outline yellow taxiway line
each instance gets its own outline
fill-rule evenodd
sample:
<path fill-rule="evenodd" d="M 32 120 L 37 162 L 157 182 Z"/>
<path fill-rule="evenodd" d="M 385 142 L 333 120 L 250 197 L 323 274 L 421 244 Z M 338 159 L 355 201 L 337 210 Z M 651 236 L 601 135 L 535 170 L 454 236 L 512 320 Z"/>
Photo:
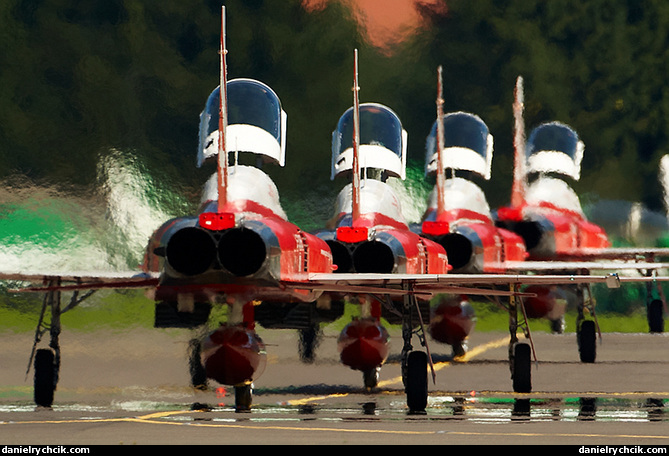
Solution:
<path fill-rule="evenodd" d="M 504 337 L 472 348 L 464 355 L 458 359 L 458 362 L 466 362 L 492 349 L 500 347 L 509 344 L 509 337 Z M 350 393 L 338 393 L 340 394 L 325 395 L 287 401 L 287 405 L 301 405 L 328 398 L 339 397 L 345 397 Z M 378 387 L 383 388 L 402 383 L 401 375 L 396 377 L 391 379 L 380 381 Z M 434 365 L 435 371 L 437 371 L 450 366 L 453 362 L 441 362 Z"/>

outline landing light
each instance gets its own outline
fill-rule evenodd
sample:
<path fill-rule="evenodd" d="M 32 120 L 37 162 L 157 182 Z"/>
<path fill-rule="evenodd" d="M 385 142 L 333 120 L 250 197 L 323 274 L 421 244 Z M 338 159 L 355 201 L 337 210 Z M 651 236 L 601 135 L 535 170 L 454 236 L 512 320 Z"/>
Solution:
<path fill-rule="evenodd" d="M 365 227 L 338 227 L 337 230 L 337 240 L 348 243 L 355 243 L 364 241 L 368 240 L 368 229 Z"/>
<path fill-rule="evenodd" d="M 233 213 L 224 213 L 204 212 L 199 215 L 199 222 L 200 226 L 206 229 L 214 231 L 219 231 L 235 227 L 235 217 Z"/>
<path fill-rule="evenodd" d="M 422 225 L 422 230 L 424 234 L 429 235 L 439 235 L 448 234 L 450 230 L 449 222 L 429 221 L 425 221 Z"/>
<path fill-rule="evenodd" d="M 498 209 L 497 213 L 499 219 L 517 222 L 522 220 L 523 217 L 521 208 L 511 207 L 503 207 Z"/>

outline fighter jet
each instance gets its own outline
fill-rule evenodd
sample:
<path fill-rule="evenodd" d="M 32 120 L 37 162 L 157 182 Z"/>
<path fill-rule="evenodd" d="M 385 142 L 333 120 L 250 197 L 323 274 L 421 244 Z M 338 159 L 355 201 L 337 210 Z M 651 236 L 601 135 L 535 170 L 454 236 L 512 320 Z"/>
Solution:
<path fill-rule="evenodd" d="M 655 261 L 669 256 L 669 249 L 655 248 L 614 248 L 604 229 L 586 218 L 578 196 L 569 184 L 568 180 L 579 181 L 585 145 L 572 127 L 557 121 L 543 123 L 532 129 L 526 141 L 523 116 L 524 98 L 523 79 L 519 76 L 516 82 L 514 109 L 515 124 L 514 147 L 514 177 L 511 195 L 511 205 L 496 210 L 496 224 L 522 236 L 529 255 L 527 262 L 518 267 L 539 273 L 582 272 L 621 268 L 635 270 L 642 274 L 650 275 L 663 266 Z M 597 328 L 595 308 L 589 286 L 585 285 L 577 286 L 577 330 L 581 360 L 585 362 L 594 362 L 596 354 L 595 343 Z M 539 318 L 550 315 L 556 332 L 561 330 L 562 312 L 557 311 L 560 288 L 535 287 L 529 290 L 536 294 L 536 298 L 527 300 L 526 308 L 530 316 Z M 657 326 L 657 307 L 663 304 L 655 299 L 649 302 L 649 317 L 654 316 L 650 326 Z"/>
<path fill-rule="evenodd" d="M 380 103 L 359 103 L 358 56 L 357 48 L 354 52 L 353 104 L 340 118 L 332 135 L 332 159 L 331 178 L 348 177 L 350 181 L 337 196 L 333 215 L 328 227 L 316 233 L 331 249 L 336 273 L 362 274 L 371 273 L 394 274 L 446 274 L 450 268 L 445 251 L 441 246 L 412 232 L 402 213 L 401 200 L 388 179 L 405 179 L 407 135 L 397 114 Z M 384 303 L 390 313 L 400 313 L 393 304 L 374 297 L 353 295 L 351 299 L 362 302 L 361 316 L 355 319 L 344 328 L 339 338 L 341 362 L 353 369 L 363 371 L 364 385 L 370 389 L 377 385 L 379 370 L 387 358 L 389 349 L 389 335 L 380 320 Z M 335 296 L 336 300 L 345 296 Z"/>
<path fill-rule="evenodd" d="M 524 294 L 518 290 L 522 284 L 604 283 L 617 287 L 621 282 L 648 281 L 648 277 L 622 277 L 614 274 L 588 275 L 447 274 L 448 264 L 442 247 L 408 234 L 392 224 L 385 230 L 375 230 L 380 222 L 364 218 L 364 191 L 352 196 L 359 211 L 352 212 L 351 224 L 341 223 L 336 233 L 378 254 L 381 273 L 368 269 L 340 272 L 338 259 L 324 238 L 305 232 L 288 220 L 279 203 L 277 187 L 262 169 L 265 164 L 284 165 L 286 116 L 276 93 L 267 85 L 254 79 L 227 79 L 227 50 L 225 40 L 225 6 L 221 9 L 220 84 L 211 94 L 201 115 L 200 140 L 197 162 L 201 167 L 212 161 L 216 169 L 204 187 L 201 206 L 197 214 L 174 218 L 161 225 L 148 240 L 144 262 L 139 270 L 114 272 L 74 271 L 0 270 L 0 281 L 14 281 L 16 291 L 45 293 L 31 357 L 34 369 L 34 398 L 37 405 L 52 406 L 60 369 L 61 314 L 77 307 L 91 292 L 101 289 L 144 289 L 156 303 L 156 326 L 208 327 L 210 308 L 215 305 L 228 306 L 227 320 L 192 343 L 191 360 L 193 387 L 210 380 L 234 387 L 236 411 L 245 412 L 251 410 L 253 381 L 265 370 L 266 348 L 255 328 L 257 304 L 282 306 L 286 303 L 315 303 L 325 295 L 369 296 L 399 313 L 403 326 L 403 376 L 409 411 L 424 414 L 427 402 L 429 354 L 422 327 L 423 319 L 419 303 L 442 293 L 509 297 L 512 302 Z M 513 363 L 514 386 L 520 378 L 526 390 L 530 388 L 529 351 L 520 362 L 517 353 Z M 354 171 L 352 189 L 379 188 Z M 256 166 L 239 164 L 238 155 L 249 154 L 256 159 Z M 387 246 L 407 234 L 401 250 Z M 364 128 L 353 136 L 355 144 L 363 144 Z M 48 347 L 38 348 L 46 331 L 49 335 Z M 422 349 L 414 349 L 412 339 L 417 333 Z M 62 295 L 72 292 L 69 304 L 62 306 Z M 354 164 L 353 169 L 366 169 L 366 164 Z M 374 267 L 368 256 L 363 263 Z"/>
<path fill-rule="evenodd" d="M 496 226 L 484 192 L 476 182 L 476 178 L 490 179 L 493 150 L 493 137 L 483 120 L 475 114 L 460 112 L 444 114 L 443 103 L 442 67 L 438 66 L 437 83 L 436 119 L 427 138 L 426 145 L 425 176 L 435 176 L 436 183 L 428 199 L 427 209 L 420 225 L 421 235 L 441 245 L 445 250 L 453 273 L 506 273 L 509 264 L 524 261 L 527 255 L 523 239 L 513 232 Z M 474 312 L 466 296 L 442 299 L 433 306 L 430 327 L 430 333 L 433 339 L 452 346 L 455 357 L 465 353 L 465 341 L 474 326 Z"/>

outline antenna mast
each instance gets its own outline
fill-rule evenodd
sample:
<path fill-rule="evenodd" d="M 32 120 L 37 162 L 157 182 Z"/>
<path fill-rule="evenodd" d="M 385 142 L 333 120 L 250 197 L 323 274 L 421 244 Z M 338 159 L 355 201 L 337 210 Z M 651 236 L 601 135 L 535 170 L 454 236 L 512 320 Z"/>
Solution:
<path fill-rule="evenodd" d="M 443 106 L 444 103 L 443 94 L 442 66 L 438 66 L 438 91 L 436 103 L 437 109 L 437 170 L 437 220 L 445 210 L 444 192 L 445 190 L 445 174 L 442 158 L 445 140 L 444 136 L 444 132 L 443 117 L 444 119 Z"/>
<path fill-rule="evenodd" d="M 219 109 L 219 134 L 218 157 L 218 212 L 222 211 L 227 202 L 228 172 L 228 156 L 226 142 L 226 129 L 228 124 L 227 113 L 227 66 L 226 57 L 227 51 L 226 47 L 225 26 L 225 6 L 222 6 L 220 48 L 220 77 L 219 96 L 220 100 Z"/>
<path fill-rule="evenodd" d="M 354 76 L 353 95 L 354 107 L 353 118 L 354 122 L 353 129 L 353 150 L 352 173 L 352 226 L 356 223 L 360 216 L 360 175 L 359 150 L 360 135 L 359 102 L 359 91 L 360 89 L 358 81 L 358 50 L 354 49 Z"/>
<path fill-rule="evenodd" d="M 523 114 L 524 108 L 524 95 L 523 80 L 522 76 L 518 76 L 515 87 L 513 108 L 515 121 L 514 134 L 514 170 L 511 200 L 511 206 L 519 208 L 524 204 L 525 200 L 526 175 L 525 168 L 525 130 Z"/>

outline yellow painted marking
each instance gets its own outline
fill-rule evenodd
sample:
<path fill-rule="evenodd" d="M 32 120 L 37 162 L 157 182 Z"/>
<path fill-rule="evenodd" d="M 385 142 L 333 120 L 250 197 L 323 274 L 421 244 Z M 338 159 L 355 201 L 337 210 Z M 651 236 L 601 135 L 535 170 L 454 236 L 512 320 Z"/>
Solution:
<path fill-rule="evenodd" d="M 477 346 L 466 352 L 462 359 L 465 362 L 491 349 L 498 348 L 508 344 L 510 338 L 506 337 L 496 340 Z"/>
<path fill-rule="evenodd" d="M 459 358 L 459 362 L 466 362 L 477 356 L 482 354 L 489 350 L 503 346 L 509 343 L 508 337 L 504 337 L 475 347 L 466 353 L 463 357 Z M 334 395 L 325 395 L 327 396 L 312 397 L 288 402 L 289 405 L 298 405 L 312 402 L 336 396 Z M 379 382 L 378 387 L 383 388 L 402 383 L 401 375 L 392 379 L 384 380 Z M 443 362 L 435 364 L 435 372 L 451 365 L 451 362 Z M 347 393 L 335 395 L 345 397 L 349 394 Z"/>
<path fill-rule="evenodd" d="M 543 433 L 521 432 L 454 431 L 434 430 L 421 431 L 402 429 L 370 429 L 327 427 L 314 427 L 269 425 L 265 423 L 254 423 L 254 426 L 249 426 L 249 420 L 242 423 L 222 423 L 165 421 L 156 419 L 162 416 L 193 413 L 199 413 L 195 411 L 175 411 L 171 412 L 158 413 L 137 417 L 88 419 L 84 421 L 75 419 L 65 420 L 44 420 L 0 422 L 0 426 L 7 425 L 38 424 L 96 423 L 129 422 L 152 424 L 180 426 L 194 426 L 203 428 L 236 429 L 254 430 L 303 431 L 331 432 L 338 433 L 410 435 L 416 436 L 441 434 L 445 436 L 450 435 L 475 436 L 534 437 L 541 437 L 549 435 L 553 437 L 606 438 L 613 439 L 642 439 L 669 440 L 669 435 L 628 434 L 616 435 L 593 433 Z"/>
<path fill-rule="evenodd" d="M 130 422 L 182 426 L 192 426 L 212 428 L 278 430 L 330 432 L 337 433 L 412 435 L 418 436 L 440 434 L 444 435 L 481 436 L 492 436 L 541 437 L 546 435 L 568 437 L 623 439 L 641 439 L 669 440 L 669 435 L 614 435 L 591 433 L 578 434 L 574 433 L 541 433 L 521 432 L 451 431 L 435 430 L 423 431 L 395 429 L 391 430 L 375 429 L 361 429 L 326 427 L 285 426 L 256 422 L 251 428 L 248 421 L 241 423 L 216 423 L 200 421 L 166 421 L 161 418 L 187 414 L 202 413 L 196 410 L 174 410 L 151 413 L 137 417 L 86 419 L 86 423 L 99 422 Z M 475 347 L 468 351 L 458 362 L 466 362 L 492 349 L 501 347 L 509 343 L 508 336 Z M 0 421 L 0 426 L 28 424 L 53 424 L 82 423 L 81 419 L 57 420 Z M 307 398 L 287 402 L 291 405 L 297 405 L 335 397 L 347 397 L 349 393 L 341 393 Z M 401 376 L 378 383 L 381 387 L 401 382 Z M 452 361 L 435 364 L 435 370 L 439 370 L 452 365 Z M 629 395 L 634 393 L 604 393 L 605 396 Z M 653 393 L 658 397 L 669 393 Z M 637 393 L 645 396 L 650 393 Z"/>
<path fill-rule="evenodd" d="M 337 393 L 339 394 L 334 394 L 318 396 L 303 399 L 299 399 L 293 400 L 287 402 L 288 405 L 301 405 L 305 404 L 319 400 L 337 397 L 345 397 L 349 395 L 349 393 Z"/>

